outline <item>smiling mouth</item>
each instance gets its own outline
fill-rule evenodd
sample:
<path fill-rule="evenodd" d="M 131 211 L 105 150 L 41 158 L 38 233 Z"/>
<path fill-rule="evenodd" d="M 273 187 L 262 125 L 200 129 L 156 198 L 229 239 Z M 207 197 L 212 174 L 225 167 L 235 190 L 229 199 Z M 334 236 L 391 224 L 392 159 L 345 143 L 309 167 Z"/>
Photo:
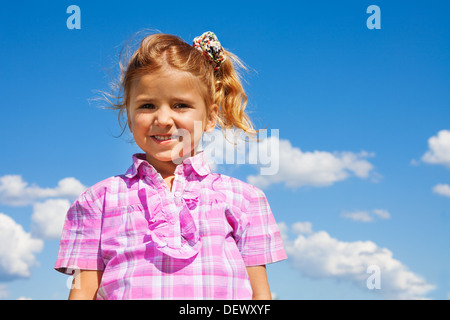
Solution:
<path fill-rule="evenodd" d="M 174 135 L 154 135 L 151 137 L 158 141 L 164 141 L 175 140 L 182 141 L 182 136 Z"/>

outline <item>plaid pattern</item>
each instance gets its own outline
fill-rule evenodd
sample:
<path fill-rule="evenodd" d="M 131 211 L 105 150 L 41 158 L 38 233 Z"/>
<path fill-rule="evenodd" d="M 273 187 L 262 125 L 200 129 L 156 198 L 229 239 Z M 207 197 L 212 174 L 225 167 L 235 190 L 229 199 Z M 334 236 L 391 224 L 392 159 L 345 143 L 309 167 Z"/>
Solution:
<path fill-rule="evenodd" d="M 203 154 L 199 153 L 177 166 L 171 192 L 162 178 L 146 160 L 144 154 L 133 155 L 133 164 L 125 174 L 109 178 L 89 188 L 75 201 L 67 213 L 55 269 L 68 274 L 74 269 L 104 270 L 103 275 L 96 299 L 251 299 L 252 292 L 245 266 L 268 264 L 286 258 L 279 231 L 265 196 L 261 190 L 239 180 L 211 172 Z"/>

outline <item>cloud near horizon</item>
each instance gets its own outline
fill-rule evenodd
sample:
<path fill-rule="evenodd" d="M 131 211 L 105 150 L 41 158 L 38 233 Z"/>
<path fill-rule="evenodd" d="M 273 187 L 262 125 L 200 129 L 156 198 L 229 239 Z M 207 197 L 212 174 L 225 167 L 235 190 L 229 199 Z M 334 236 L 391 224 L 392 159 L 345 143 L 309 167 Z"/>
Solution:
<path fill-rule="evenodd" d="M 411 271 L 402 263 L 394 257 L 392 252 L 386 248 L 381 248 L 371 241 L 357 241 L 351 242 L 341 241 L 332 237 L 325 231 L 313 231 L 311 223 L 307 222 L 298 222 L 289 227 L 283 221 L 279 225 L 291 266 L 305 276 L 314 279 L 332 279 L 349 282 L 363 290 L 368 290 L 367 281 L 369 277 L 368 268 L 372 266 L 377 266 L 381 274 L 381 284 L 380 291 L 386 299 L 427 299 L 426 295 L 436 287 Z M 293 241 L 288 236 L 292 233 L 297 237 Z"/>
<path fill-rule="evenodd" d="M 32 223 L 32 234 L 37 237 L 48 239 L 58 239 L 60 238 L 64 223 L 66 214 L 71 204 L 67 199 L 49 199 L 47 201 L 33 204 L 33 213 L 31 217 Z"/>
<path fill-rule="evenodd" d="M 35 238 L 33 238 L 31 234 L 24 231 L 23 227 L 6 214 L 0 213 L 0 243 L 3 245 L 0 245 L 0 281 L 10 281 L 19 278 L 29 277 L 31 274 L 31 268 L 38 264 L 35 254 L 41 252 L 44 245 L 43 240 Z"/>
<path fill-rule="evenodd" d="M 75 198 L 87 188 L 76 179 L 71 177 L 60 180 L 55 188 L 43 188 L 34 184 L 30 185 L 19 175 L 5 175 L 0 178 L 0 204 L 10 206 L 32 206 L 33 210 L 31 217 L 31 232 L 26 232 L 23 227 L 7 214 L 0 213 L 0 281 L 10 281 L 19 278 L 25 278 L 30 276 L 32 267 L 36 266 L 38 262 L 35 255 L 43 250 L 45 239 L 56 239 L 60 237 L 65 217 L 70 204 L 69 199 Z"/>

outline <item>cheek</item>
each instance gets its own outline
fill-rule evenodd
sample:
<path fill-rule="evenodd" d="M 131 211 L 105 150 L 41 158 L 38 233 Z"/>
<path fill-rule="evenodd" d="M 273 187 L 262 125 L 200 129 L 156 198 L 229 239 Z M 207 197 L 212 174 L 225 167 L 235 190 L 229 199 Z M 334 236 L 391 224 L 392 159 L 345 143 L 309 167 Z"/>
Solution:
<path fill-rule="evenodd" d="M 205 120 L 200 119 L 202 118 L 196 118 L 198 119 L 193 121 L 191 120 L 185 127 L 189 132 L 192 142 L 198 142 L 201 138 L 203 134 L 205 127 Z"/>
<path fill-rule="evenodd" d="M 144 114 L 138 114 L 133 117 L 131 121 L 131 126 L 134 132 L 135 131 L 140 131 L 144 130 L 146 131 L 148 130 L 151 123 L 151 120 L 149 116 Z"/>

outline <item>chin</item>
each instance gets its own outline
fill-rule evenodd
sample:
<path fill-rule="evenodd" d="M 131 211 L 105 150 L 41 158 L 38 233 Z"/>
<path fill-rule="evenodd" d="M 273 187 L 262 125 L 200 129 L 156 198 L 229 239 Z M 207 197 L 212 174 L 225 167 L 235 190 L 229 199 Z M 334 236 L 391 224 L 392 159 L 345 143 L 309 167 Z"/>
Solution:
<path fill-rule="evenodd" d="M 150 158 L 149 157 L 161 162 L 171 162 L 175 164 L 180 164 L 184 159 L 189 157 L 194 154 L 194 149 L 189 152 L 187 152 L 183 153 L 182 150 L 170 150 L 172 151 L 162 152 L 164 153 L 155 154 L 147 153 L 147 158 Z"/>

